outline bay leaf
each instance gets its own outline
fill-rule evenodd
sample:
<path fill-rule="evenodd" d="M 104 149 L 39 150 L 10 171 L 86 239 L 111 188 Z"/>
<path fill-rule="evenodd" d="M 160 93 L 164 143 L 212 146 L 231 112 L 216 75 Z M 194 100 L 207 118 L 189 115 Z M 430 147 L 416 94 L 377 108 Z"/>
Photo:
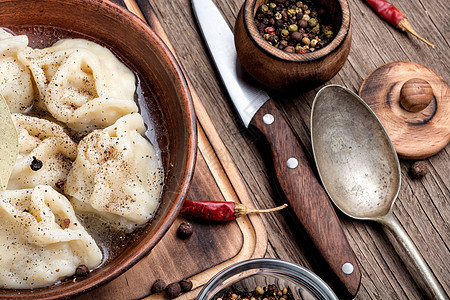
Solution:
<path fill-rule="evenodd" d="M 8 106 L 4 98 L 0 93 L 0 192 L 6 189 L 13 168 L 14 168 L 16 161 L 18 157 L 18 135 L 14 124 L 12 120 L 10 111 Z"/>

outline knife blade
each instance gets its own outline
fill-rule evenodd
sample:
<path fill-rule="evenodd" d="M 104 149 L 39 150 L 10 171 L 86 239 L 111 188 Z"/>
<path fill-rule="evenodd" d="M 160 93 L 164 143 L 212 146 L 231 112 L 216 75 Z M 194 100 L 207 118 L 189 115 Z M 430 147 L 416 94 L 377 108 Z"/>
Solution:
<path fill-rule="evenodd" d="M 269 145 L 276 177 L 286 199 L 311 240 L 341 284 L 351 296 L 355 296 L 360 286 L 361 274 L 358 264 L 330 201 L 325 191 L 316 177 L 305 154 L 303 147 L 291 126 L 274 102 L 266 92 L 245 79 L 245 73 L 240 63 L 235 49 L 233 33 L 215 4 L 210 0 L 191 0 L 193 11 L 203 37 L 223 83 L 242 121 L 246 127 L 255 127 L 264 135 Z"/>

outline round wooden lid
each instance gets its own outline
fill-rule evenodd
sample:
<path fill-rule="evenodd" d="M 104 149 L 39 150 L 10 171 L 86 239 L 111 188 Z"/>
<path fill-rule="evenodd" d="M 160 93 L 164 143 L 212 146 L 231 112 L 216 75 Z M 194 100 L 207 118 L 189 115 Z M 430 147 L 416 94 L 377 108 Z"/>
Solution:
<path fill-rule="evenodd" d="M 443 149 L 450 140 L 450 88 L 443 78 L 425 66 L 410 62 L 393 62 L 381 66 L 373 71 L 364 81 L 358 94 L 371 108 L 380 120 L 390 137 L 399 157 L 409 159 L 422 159 L 433 155 Z M 418 106 L 416 101 L 422 102 Z"/>

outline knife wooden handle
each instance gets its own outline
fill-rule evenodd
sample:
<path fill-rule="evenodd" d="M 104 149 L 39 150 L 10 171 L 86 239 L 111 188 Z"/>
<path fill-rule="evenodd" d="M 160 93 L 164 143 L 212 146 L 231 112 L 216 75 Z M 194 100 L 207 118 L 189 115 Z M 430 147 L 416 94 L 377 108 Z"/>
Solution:
<path fill-rule="evenodd" d="M 266 138 L 270 146 L 276 176 L 280 186 L 289 204 L 318 250 L 337 277 L 351 295 L 355 296 L 360 286 L 361 276 L 360 270 L 353 252 L 341 227 L 340 223 L 328 196 L 316 177 L 311 167 L 298 138 L 285 118 L 271 98 L 257 111 L 250 124 L 258 129 Z"/>

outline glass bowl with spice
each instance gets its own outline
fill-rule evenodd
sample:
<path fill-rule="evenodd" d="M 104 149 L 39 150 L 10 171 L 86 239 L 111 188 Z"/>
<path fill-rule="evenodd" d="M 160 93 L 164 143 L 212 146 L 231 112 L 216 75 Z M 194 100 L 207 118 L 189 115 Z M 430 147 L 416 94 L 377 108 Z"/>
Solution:
<path fill-rule="evenodd" d="M 272 89 L 281 90 L 309 90 L 329 80 L 342 68 L 349 54 L 351 43 L 350 13 L 347 0 L 246 0 L 243 5 L 236 20 L 234 32 L 236 49 L 240 60 L 246 71 L 262 84 Z"/>
<path fill-rule="evenodd" d="M 327 284 L 319 277 L 305 268 L 293 263 L 277 259 L 265 258 L 244 261 L 231 266 L 214 276 L 203 288 L 197 296 L 196 300 L 229 300 L 252 299 L 256 300 L 261 299 L 295 300 L 300 299 L 316 300 L 317 299 L 337 300 L 338 298 Z"/>

